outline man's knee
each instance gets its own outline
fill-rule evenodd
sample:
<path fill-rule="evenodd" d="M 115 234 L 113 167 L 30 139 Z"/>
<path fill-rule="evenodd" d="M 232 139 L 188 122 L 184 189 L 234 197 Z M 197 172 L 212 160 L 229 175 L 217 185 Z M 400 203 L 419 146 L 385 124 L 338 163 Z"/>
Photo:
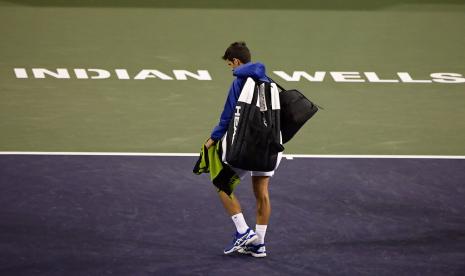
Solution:
<path fill-rule="evenodd" d="M 269 202 L 269 194 L 267 189 L 265 190 L 259 190 L 254 193 L 257 203 L 265 203 Z"/>

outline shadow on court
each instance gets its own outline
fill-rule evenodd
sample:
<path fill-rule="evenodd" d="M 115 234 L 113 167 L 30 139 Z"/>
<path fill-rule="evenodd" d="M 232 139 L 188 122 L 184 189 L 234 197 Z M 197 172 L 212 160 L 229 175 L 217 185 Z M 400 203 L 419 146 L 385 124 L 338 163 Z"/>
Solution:
<path fill-rule="evenodd" d="M 156 274 L 177 275 L 218 275 L 222 273 L 269 275 L 458 275 L 465 272 L 465 160 L 385 159 L 304 159 L 284 160 L 271 183 L 272 217 L 266 238 L 269 257 L 262 260 L 248 256 L 224 256 L 221 249 L 231 241 L 234 225 L 223 209 L 206 174 L 198 177 L 191 172 L 195 157 L 43 156 L 0 156 L 0 275 L 103 275 L 107 274 L 126 275 Z M 254 225 L 254 206 L 250 179 L 238 185 L 237 194 L 243 206 L 248 225 Z"/>
<path fill-rule="evenodd" d="M 1 0 L 1 2 L 9 3 L 13 5 L 23 5 L 39 7 L 113 7 L 132 8 L 130 7 L 148 8 L 188 8 L 211 9 L 266 9 L 289 10 L 300 10 L 304 9 L 313 10 L 377 10 L 406 5 L 438 4 L 439 9 L 449 4 L 456 5 L 464 5 L 465 3 L 461 0 L 380 0 L 374 1 L 366 0 L 344 1 L 326 1 L 322 0 L 314 1 L 289 0 L 285 1 L 255 0 L 256 1 L 242 0 L 231 1 L 201 0 L 194 1 L 188 0 L 179 0 L 175 1 L 165 0 L 140 0 L 136 1 L 126 0 L 115 0 L 111 1 L 97 0 L 36 0 Z"/>

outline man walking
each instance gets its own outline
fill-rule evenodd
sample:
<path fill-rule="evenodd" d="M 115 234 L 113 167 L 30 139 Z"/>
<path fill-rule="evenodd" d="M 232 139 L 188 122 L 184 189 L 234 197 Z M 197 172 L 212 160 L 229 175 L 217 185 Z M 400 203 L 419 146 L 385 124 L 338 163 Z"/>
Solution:
<path fill-rule="evenodd" d="M 270 177 L 274 175 L 274 171 L 263 172 L 259 171 L 251 171 L 253 189 L 256 200 L 256 226 L 255 231 L 250 228 L 246 222 L 242 212 L 240 204 L 236 196 L 229 196 L 223 191 L 219 191 L 219 196 L 227 212 L 231 217 L 236 227 L 236 232 L 232 244 L 224 249 L 224 253 L 228 254 L 238 251 L 245 254 L 250 254 L 255 257 L 266 257 L 265 237 L 271 210 L 268 188 Z M 230 122 L 234 115 L 235 107 L 243 87 L 246 81 L 249 77 L 257 81 L 266 82 L 270 82 L 270 79 L 266 76 L 265 66 L 261 63 L 252 63 L 250 51 L 244 42 L 234 42 L 227 48 L 223 57 L 229 67 L 233 69 L 233 74 L 236 78 L 232 82 L 223 111 L 221 115 L 219 123 L 213 130 L 205 145 L 208 148 L 220 141 L 227 131 Z M 242 179 L 249 172 L 237 168 L 233 168 Z M 278 165 L 280 158 L 278 158 Z"/>

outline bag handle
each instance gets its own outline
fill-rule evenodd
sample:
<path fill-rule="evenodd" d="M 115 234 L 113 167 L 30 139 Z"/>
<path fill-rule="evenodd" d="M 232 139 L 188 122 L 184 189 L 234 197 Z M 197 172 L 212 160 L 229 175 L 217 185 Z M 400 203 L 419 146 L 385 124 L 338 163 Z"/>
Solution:
<path fill-rule="evenodd" d="M 265 76 L 278 86 L 279 89 L 281 89 L 281 91 L 286 91 L 286 89 L 284 88 L 278 83 L 272 79 L 268 76 Z"/>
<path fill-rule="evenodd" d="M 278 86 L 279 89 L 281 89 L 281 91 L 286 91 L 286 89 L 284 88 L 275 81 L 268 76 L 265 76 Z M 324 108 L 312 102 L 316 107 L 322 110 L 326 110 Z"/>

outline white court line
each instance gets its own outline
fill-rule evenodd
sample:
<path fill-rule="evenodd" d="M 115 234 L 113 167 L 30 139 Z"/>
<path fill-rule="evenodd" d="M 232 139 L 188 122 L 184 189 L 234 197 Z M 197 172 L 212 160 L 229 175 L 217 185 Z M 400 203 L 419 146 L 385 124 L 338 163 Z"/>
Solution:
<path fill-rule="evenodd" d="M 0 151 L 0 155 L 73 155 L 96 156 L 164 156 L 183 157 L 187 156 L 189 157 L 193 156 L 195 157 L 199 156 L 199 153 L 142 153 L 120 152 L 39 152 L 17 151 Z M 465 159 L 465 156 L 460 156 L 424 155 L 316 155 L 294 154 L 283 154 L 284 158 L 291 160 L 295 158 L 370 158 L 393 159 Z"/>
<path fill-rule="evenodd" d="M 288 159 L 299 158 L 365 158 L 370 159 L 368 158 L 390 159 L 465 159 L 465 156 L 453 156 L 431 155 L 310 155 L 292 154 L 287 155 L 283 155 Z"/>
<path fill-rule="evenodd" d="M 142 153 L 120 152 L 42 152 L 10 151 L 0 151 L 0 155 L 76 155 L 99 156 L 173 156 L 177 157 L 190 156 L 199 156 L 199 153 Z"/>

